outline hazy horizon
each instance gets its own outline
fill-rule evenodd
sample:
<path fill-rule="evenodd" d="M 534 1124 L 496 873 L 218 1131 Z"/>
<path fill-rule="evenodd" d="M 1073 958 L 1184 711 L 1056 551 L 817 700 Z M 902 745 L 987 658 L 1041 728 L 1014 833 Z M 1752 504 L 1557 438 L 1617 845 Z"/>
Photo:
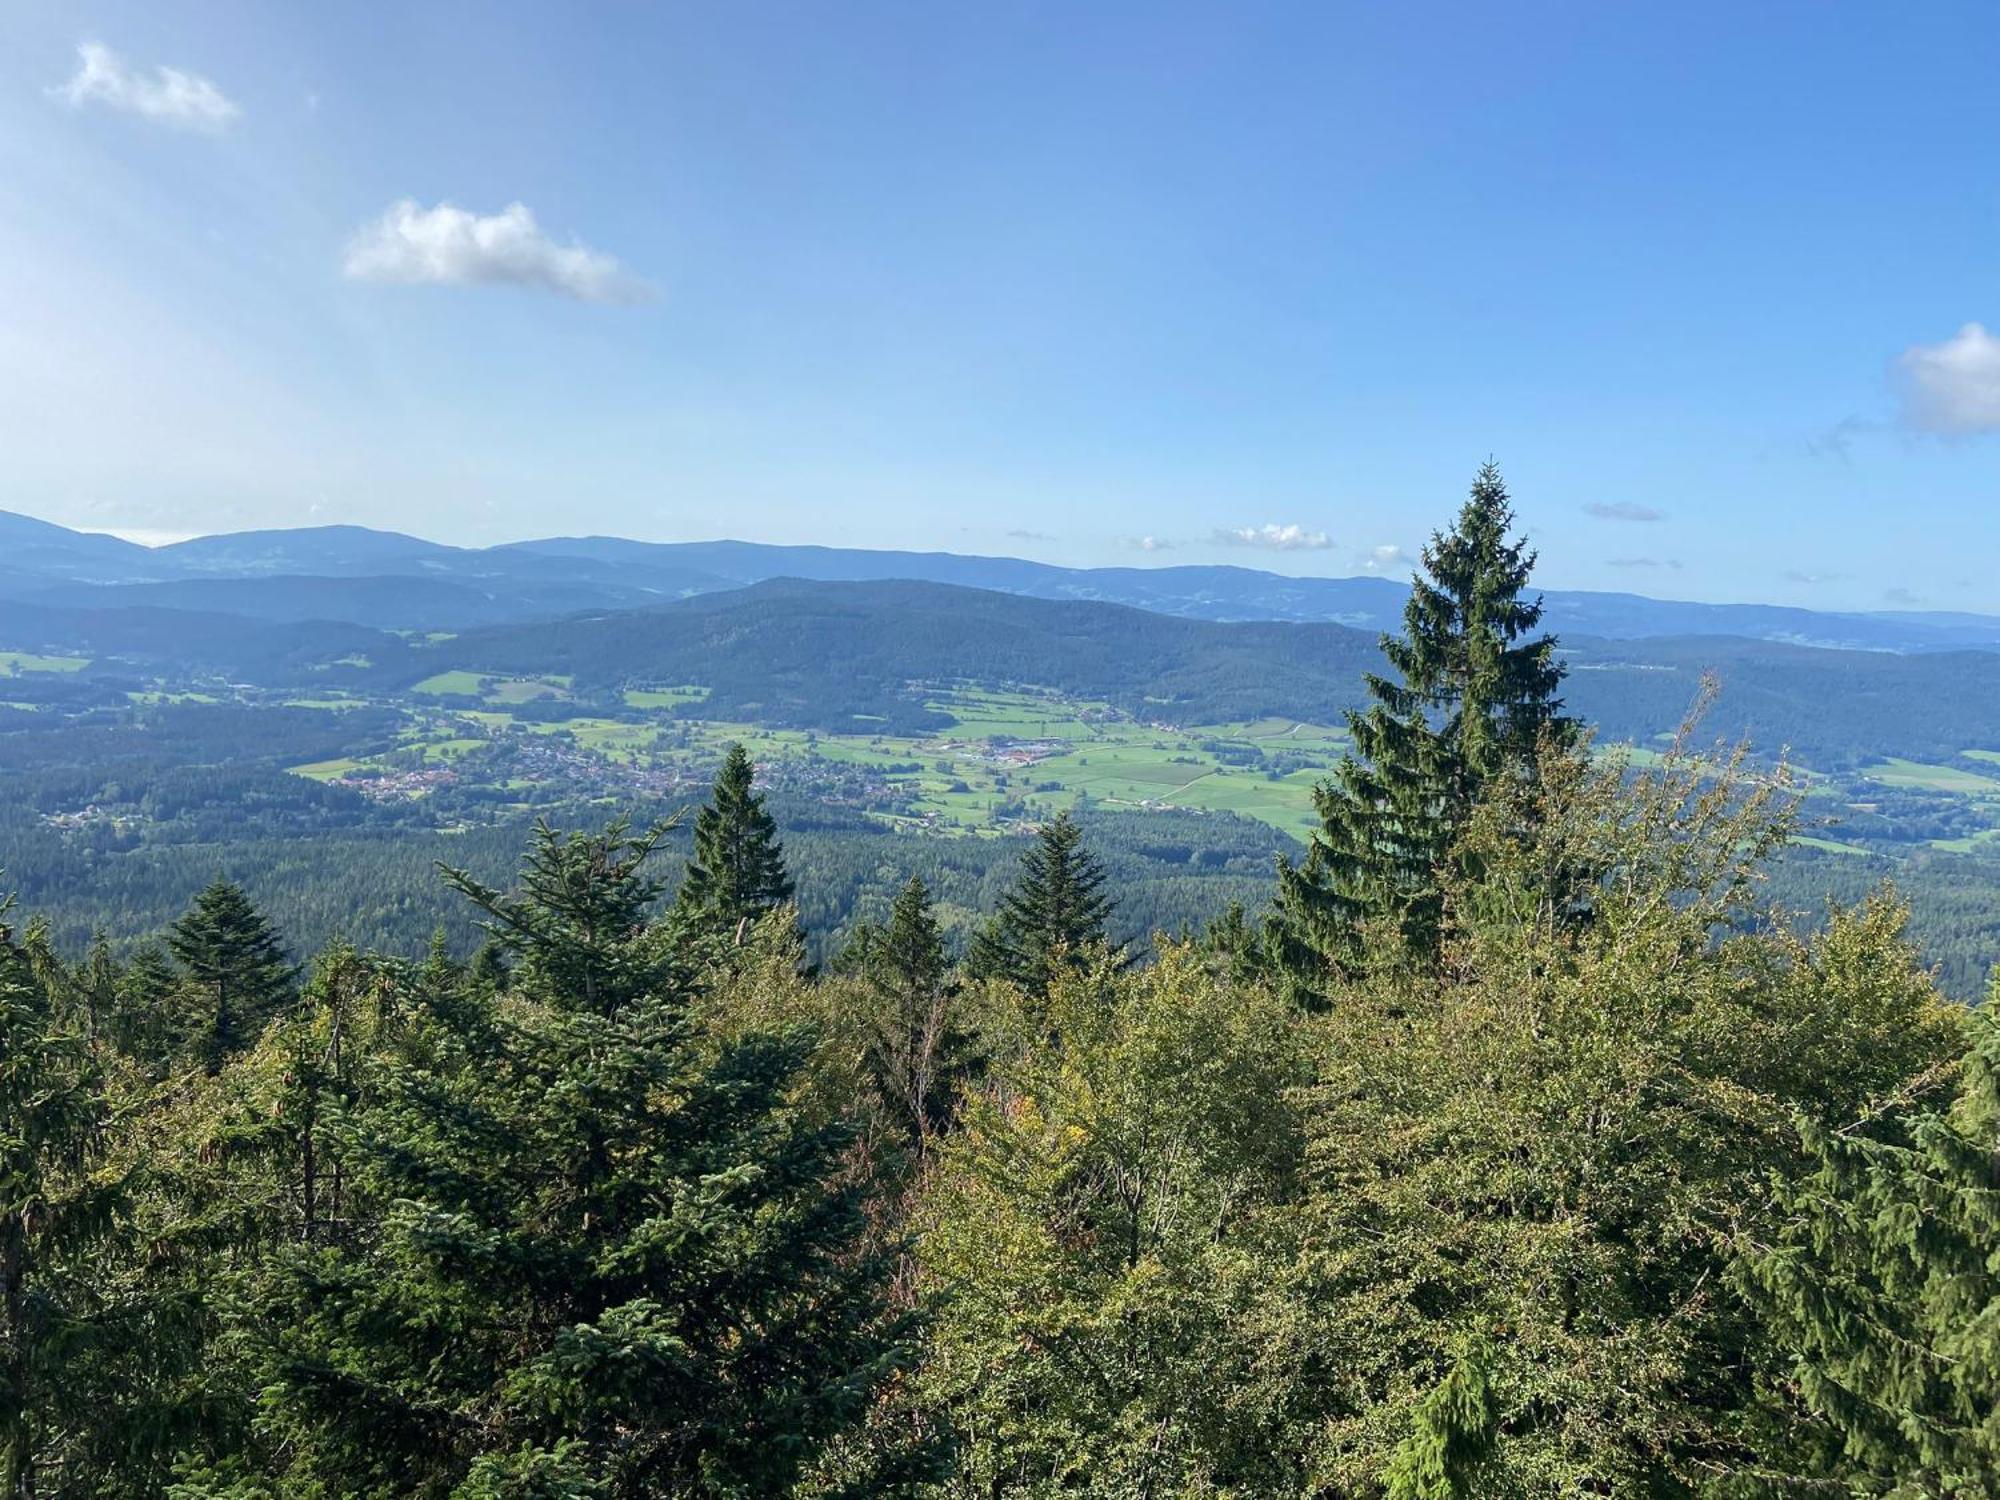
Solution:
<path fill-rule="evenodd" d="M 0 338 L 0 508 L 146 538 L 346 521 L 472 545 L 557 532 L 1020 555 L 1068 567 L 1224 562 L 1305 576 L 1399 575 L 1490 453 L 1505 471 L 1549 586 L 1844 609 L 2000 610 L 2000 535 L 1989 523 L 2000 397 L 1984 128 L 2000 111 L 1983 77 L 2000 18 L 1983 7 L 1687 7 L 1656 13 L 1446 5 L 1422 12 L 1300 5 L 962 9 L 864 3 L 835 14 L 784 4 L 560 14 L 517 3 L 309 10 L 95 0 L 17 16 L 0 74 L 0 295 L 16 313 Z"/>

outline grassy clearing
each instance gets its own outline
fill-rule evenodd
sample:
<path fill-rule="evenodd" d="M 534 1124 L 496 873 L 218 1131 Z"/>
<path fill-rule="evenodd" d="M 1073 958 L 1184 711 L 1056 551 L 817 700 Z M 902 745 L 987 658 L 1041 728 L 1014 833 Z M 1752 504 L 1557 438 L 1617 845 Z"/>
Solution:
<path fill-rule="evenodd" d="M 424 695 L 481 696 L 488 679 L 476 673 L 462 670 L 452 670 L 435 674 L 413 685 L 411 692 Z"/>
<path fill-rule="evenodd" d="M 28 673 L 74 673 L 82 670 L 90 664 L 90 658 L 61 655 L 46 655 L 21 651 L 0 651 L 0 677 L 21 675 Z"/>
<path fill-rule="evenodd" d="M 2000 780 L 1953 766 L 1925 764 L 1891 757 L 1879 765 L 1866 768 L 1863 773 L 1869 779 L 1886 786 L 1971 795 L 1989 794 L 2000 795 Z"/>
<path fill-rule="evenodd" d="M 683 685 L 671 687 L 625 690 L 623 697 L 627 707 L 645 710 L 672 710 L 689 703 L 705 701 L 711 692 L 706 686 Z"/>
<path fill-rule="evenodd" d="M 491 680 L 482 696 L 484 701 L 505 706 L 568 696 L 568 683 L 574 679 L 504 678 Z"/>
<path fill-rule="evenodd" d="M 322 782 L 334 782 L 342 779 L 350 773 L 364 768 L 364 762 L 351 758 L 341 758 L 289 767 L 290 773 Z"/>

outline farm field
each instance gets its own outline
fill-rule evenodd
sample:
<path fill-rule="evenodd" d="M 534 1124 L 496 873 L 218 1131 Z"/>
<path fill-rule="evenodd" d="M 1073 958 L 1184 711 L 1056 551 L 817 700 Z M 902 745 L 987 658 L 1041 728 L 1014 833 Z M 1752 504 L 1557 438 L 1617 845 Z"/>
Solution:
<path fill-rule="evenodd" d="M 1871 780 L 1893 787 L 1906 787 L 1969 795 L 2000 795 L 2000 777 L 1988 776 L 1949 765 L 1930 765 L 1891 757 L 1863 773 Z M 1993 758 L 1986 752 L 1966 752 L 1970 757 L 1981 760 Z"/>
<path fill-rule="evenodd" d="M 15 676 L 27 673 L 73 673 L 82 671 L 91 661 L 87 657 L 39 654 L 21 651 L 0 650 L 0 677 Z"/>

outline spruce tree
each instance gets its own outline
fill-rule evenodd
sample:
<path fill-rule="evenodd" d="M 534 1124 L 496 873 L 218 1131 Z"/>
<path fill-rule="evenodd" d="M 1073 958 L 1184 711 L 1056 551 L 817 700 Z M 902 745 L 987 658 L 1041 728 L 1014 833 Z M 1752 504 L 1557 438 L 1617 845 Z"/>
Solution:
<path fill-rule="evenodd" d="M 913 875 L 896 897 L 887 926 L 874 930 L 861 946 L 859 962 L 878 1003 L 869 1025 L 866 1061 L 880 1094 L 895 1108 L 913 1143 L 921 1149 L 950 1123 L 955 1085 L 970 1066 L 968 1039 L 953 1014 L 956 990 L 928 888 Z"/>
<path fill-rule="evenodd" d="M 1100 861 L 1082 844 L 1082 830 L 1066 810 L 1040 829 L 1035 843 L 1025 852 L 1014 888 L 1004 897 L 994 919 L 977 935 L 968 961 L 975 976 L 1006 978 L 1032 994 L 1042 994 L 1063 967 L 1081 967 L 1091 948 L 1102 943 L 1114 902 L 1102 889 L 1106 876 Z"/>
<path fill-rule="evenodd" d="M 198 895 L 195 905 L 169 930 L 168 946 L 182 965 L 202 1011 L 190 1025 L 187 1044 L 194 1057 L 213 1073 L 227 1057 L 253 1044 L 264 1022 L 290 999 L 297 970 L 285 957 L 278 934 L 237 885 L 219 877 Z"/>
<path fill-rule="evenodd" d="M 35 1495 L 106 1494 L 107 1451 L 132 1460 L 140 1446 L 132 1429 L 141 1395 L 113 1371 L 126 1343 L 103 1294 L 124 1188 L 121 1173 L 104 1166 L 110 1110 L 80 1015 L 56 1003 L 24 945 L 15 943 L 4 922 L 11 902 L 0 898 L 0 1500 L 30 1500 Z"/>
<path fill-rule="evenodd" d="M 794 887 L 786 871 L 774 820 L 766 810 L 763 797 L 753 790 L 754 767 L 741 743 L 730 745 L 712 790 L 710 802 L 696 813 L 693 851 L 677 897 L 677 908 L 741 944 L 751 924 L 791 899 Z"/>
<path fill-rule="evenodd" d="M 514 962 L 513 994 L 503 1001 L 459 971 L 413 973 L 401 1053 L 378 1063 L 365 1098 L 325 1121 L 352 1200 L 371 1220 L 367 1234 L 288 1248 L 244 1324 L 259 1353 L 262 1469 L 284 1494 L 633 1496 L 780 1495 L 872 1410 L 878 1386 L 905 1360 L 907 1330 L 886 1305 L 892 1256 L 877 1245 L 848 1157 L 851 1127 L 796 1103 L 814 1039 L 804 1032 L 711 1037 L 691 1014 L 673 946 L 647 918 L 656 888 L 641 866 L 659 836 L 616 828 L 590 838 L 539 830 L 514 895 L 451 873 Z M 888 1485 L 863 1469 L 843 1476 L 855 1493 L 884 1493 Z"/>
<path fill-rule="evenodd" d="M 1775 1412 L 1774 1432 L 1800 1441 L 1790 1467 L 1811 1473 L 1827 1494 L 1921 1496 L 2000 1495 L 2000 1164 L 2000 1028 L 1991 1017 L 1999 983 L 1986 1009 L 1970 1018 L 1975 1040 L 1961 1067 L 1959 1093 L 1951 1108 L 1862 1118 L 1839 1130 L 1806 1118 L 1799 1124 L 1813 1169 L 1779 1188 L 1777 1232 L 1754 1235 L 1737 1277 L 1782 1349 L 1786 1384 L 1810 1416 L 1785 1407 Z"/>
<path fill-rule="evenodd" d="M 1382 636 L 1380 648 L 1395 676 L 1368 675 L 1369 708 L 1347 714 L 1352 750 L 1314 796 L 1321 823 L 1302 866 L 1282 859 L 1274 935 L 1280 959 L 1308 988 L 1357 963 L 1362 932 L 1372 926 L 1394 931 L 1418 955 L 1434 950 L 1443 916 L 1440 870 L 1488 782 L 1532 767 L 1544 734 L 1567 743 L 1577 733 L 1557 694 L 1563 674 L 1552 635 L 1534 634 L 1542 616 L 1541 600 L 1524 596 L 1535 556 L 1509 535 L 1515 519 L 1501 476 L 1490 461 L 1480 471 L 1450 532 L 1431 536 L 1405 607 L 1403 634 Z"/>
<path fill-rule="evenodd" d="M 156 941 L 140 944 L 118 978 L 110 1030 L 112 1042 L 123 1054 L 154 1069 L 166 1064 L 172 1056 L 180 1019 L 175 1013 L 175 998 L 183 982 L 165 948 Z"/>

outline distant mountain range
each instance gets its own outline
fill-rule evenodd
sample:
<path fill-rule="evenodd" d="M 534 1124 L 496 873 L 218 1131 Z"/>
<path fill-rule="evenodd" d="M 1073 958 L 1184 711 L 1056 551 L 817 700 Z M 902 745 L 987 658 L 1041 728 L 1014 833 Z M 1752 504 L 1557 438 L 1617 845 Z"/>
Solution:
<path fill-rule="evenodd" d="M 224 534 L 153 548 L 0 511 L 0 599 L 75 610 L 163 608 L 293 623 L 327 621 L 397 630 L 460 630 L 546 619 L 595 610 L 635 608 L 787 578 L 824 582 L 912 581 L 955 585 L 1045 599 L 1122 604 L 1160 614 L 1211 621 L 1334 623 L 1373 633 L 1398 627 L 1406 586 L 1382 578 L 1298 578 L 1231 566 L 1072 569 L 1020 559 L 720 541 L 662 544 L 603 537 L 555 538 L 476 549 L 453 547 L 394 533 L 344 525 Z M 1897 653 L 2000 649 L 2000 617 L 1923 612 L 1835 613 L 1768 605 L 1719 605 L 1653 599 L 1631 594 L 1557 590 L 1546 593 L 1547 622 L 1558 634 L 1616 640 L 1708 636 Z"/>

